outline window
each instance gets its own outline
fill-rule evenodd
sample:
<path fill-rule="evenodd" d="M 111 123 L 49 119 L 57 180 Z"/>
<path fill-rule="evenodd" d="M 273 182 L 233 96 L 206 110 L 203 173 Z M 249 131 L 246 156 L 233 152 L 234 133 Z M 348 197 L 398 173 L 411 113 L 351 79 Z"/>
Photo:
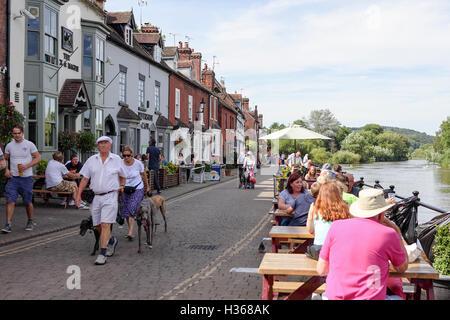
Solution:
<path fill-rule="evenodd" d="M 188 109 L 189 121 L 192 121 L 193 119 L 193 97 L 189 95 L 188 98 Z"/>
<path fill-rule="evenodd" d="M 45 46 L 44 45 L 45 53 L 45 62 L 53 64 L 58 64 L 57 53 L 57 36 L 58 38 L 57 29 L 57 13 L 53 11 L 46 7 L 45 6 L 44 15 L 44 28 L 45 36 L 44 40 Z"/>
<path fill-rule="evenodd" d="M 49 147 L 54 147 L 56 139 L 56 98 L 49 97 L 45 96 L 44 115 L 44 125 L 45 129 L 44 138 L 44 146 Z"/>
<path fill-rule="evenodd" d="M 92 79 L 92 67 L 93 55 L 92 36 L 90 35 L 84 35 L 83 40 L 83 63 L 82 74 L 83 78 L 90 79 Z"/>
<path fill-rule="evenodd" d="M 140 109 L 144 109 L 145 112 L 145 81 L 145 77 L 143 77 L 140 75 L 139 74 L 138 87 L 138 95 L 139 103 L 138 108 Z"/>
<path fill-rule="evenodd" d="M 218 101 L 218 99 L 216 98 L 214 98 L 214 118 L 217 122 L 218 105 L 217 107 Z"/>
<path fill-rule="evenodd" d="M 212 121 L 213 118 L 212 111 L 213 101 L 214 97 L 212 96 L 210 96 L 209 112 L 209 116 Z"/>
<path fill-rule="evenodd" d="M 39 41 L 40 19 L 38 15 L 35 19 L 29 19 L 27 16 L 27 23 L 28 27 L 27 34 L 27 54 L 30 58 L 31 57 L 39 58 L 39 45 L 40 41 Z M 39 11 L 39 7 L 31 7 L 32 6 L 28 7 L 29 12 L 35 10 Z"/>
<path fill-rule="evenodd" d="M 176 88 L 175 91 L 175 118 L 180 118 L 180 90 Z"/>
<path fill-rule="evenodd" d="M 155 82 L 155 109 L 156 111 L 160 111 L 160 82 L 156 81 Z"/>
<path fill-rule="evenodd" d="M 100 82 L 104 82 L 104 51 L 105 43 L 104 41 L 100 39 L 96 39 L 96 53 L 95 51 L 96 59 L 96 81 Z"/>
<path fill-rule="evenodd" d="M 125 41 L 128 45 L 132 46 L 133 44 L 133 29 L 128 26 L 126 26 L 125 29 L 125 36 L 124 34 Z"/>
<path fill-rule="evenodd" d="M 126 97 L 127 99 L 126 92 L 127 80 L 127 76 L 126 72 L 121 71 L 119 75 L 119 98 L 120 102 L 126 103 Z"/>
<path fill-rule="evenodd" d="M 83 113 L 83 120 L 82 125 L 84 129 L 84 131 L 91 131 L 91 125 L 90 114 L 91 116 L 90 108 Z"/>
<path fill-rule="evenodd" d="M 37 116 L 37 96 L 35 95 L 29 95 L 28 98 L 28 140 L 32 142 L 36 145 L 37 145 L 37 122 L 36 124 Z"/>
<path fill-rule="evenodd" d="M 103 110 L 101 109 L 96 109 L 95 128 L 96 139 L 102 136 L 103 136 Z"/>

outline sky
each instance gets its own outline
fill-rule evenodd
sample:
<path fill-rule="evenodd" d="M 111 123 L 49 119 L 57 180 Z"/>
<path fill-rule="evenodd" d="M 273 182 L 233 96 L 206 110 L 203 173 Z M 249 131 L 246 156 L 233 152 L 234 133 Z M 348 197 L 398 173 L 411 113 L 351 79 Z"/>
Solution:
<path fill-rule="evenodd" d="M 179 41 L 189 42 L 189 46 L 202 54 L 204 62 L 214 69 L 218 80 L 223 79 L 229 93 L 241 93 L 249 98 L 251 108 L 257 105 L 264 118 L 264 126 L 268 127 L 274 122 L 288 124 L 297 119 L 307 118 L 312 110 L 329 109 L 343 126 L 360 127 L 369 123 L 413 129 L 433 136 L 450 113 L 450 1 L 446 0 L 256 0 L 158 0 L 147 0 L 147 5 L 140 7 L 137 0 L 107 0 L 104 7 L 108 11 L 133 11 L 138 24 L 147 22 L 158 27 L 166 37 L 166 46 L 172 46 Z"/>

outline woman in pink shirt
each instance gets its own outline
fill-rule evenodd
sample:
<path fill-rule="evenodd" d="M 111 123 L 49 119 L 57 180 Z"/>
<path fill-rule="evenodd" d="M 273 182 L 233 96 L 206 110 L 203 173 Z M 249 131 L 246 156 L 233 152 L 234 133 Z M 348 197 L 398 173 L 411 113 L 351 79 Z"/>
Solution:
<path fill-rule="evenodd" d="M 359 200 L 350 205 L 350 213 L 355 218 L 335 221 L 330 228 L 321 250 L 317 268 L 317 272 L 322 276 L 327 276 L 325 295 L 327 299 L 340 300 L 385 300 L 387 284 L 389 273 L 389 261 L 396 272 L 403 273 L 408 267 L 408 256 L 402 241 L 400 229 L 392 222 L 384 217 L 384 213 L 394 205 L 385 203 L 382 189 L 366 189 L 360 191 Z"/>

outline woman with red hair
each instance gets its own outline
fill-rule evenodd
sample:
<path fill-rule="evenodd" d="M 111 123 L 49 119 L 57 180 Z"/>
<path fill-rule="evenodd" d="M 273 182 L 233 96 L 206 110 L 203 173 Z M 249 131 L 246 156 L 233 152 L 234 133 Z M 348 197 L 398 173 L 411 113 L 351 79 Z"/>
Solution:
<path fill-rule="evenodd" d="M 278 207 L 280 210 L 284 210 L 288 213 L 294 213 L 294 216 L 291 218 L 286 218 L 282 221 L 281 225 L 297 226 L 305 226 L 310 206 L 315 200 L 311 195 L 309 191 L 305 189 L 301 173 L 298 170 L 290 175 L 289 180 L 288 178 L 286 189 L 281 192 L 278 198 Z"/>
<path fill-rule="evenodd" d="M 309 212 L 306 225 L 308 232 L 315 235 L 314 241 L 314 245 L 322 245 L 324 242 L 328 231 L 331 226 L 332 222 L 337 220 L 351 218 L 348 205 L 342 198 L 342 192 L 334 181 L 330 181 L 321 185 L 317 199 Z"/>

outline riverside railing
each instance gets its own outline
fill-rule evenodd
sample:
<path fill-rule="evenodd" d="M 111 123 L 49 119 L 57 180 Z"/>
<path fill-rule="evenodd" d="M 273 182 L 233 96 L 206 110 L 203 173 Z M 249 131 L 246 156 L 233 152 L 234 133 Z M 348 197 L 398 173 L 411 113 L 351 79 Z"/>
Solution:
<path fill-rule="evenodd" d="M 382 189 L 387 197 L 390 194 L 394 194 L 395 197 L 403 200 L 409 198 L 397 195 L 395 191 L 394 192 L 395 186 L 390 184 L 389 189 L 382 188 L 384 187 L 380 185 L 380 180 L 375 180 L 375 184 L 373 185 L 369 185 L 364 182 L 364 177 L 360 177 L 360 180 L 354 183 L 358 187 L 360 187 L 365 186 L 373 188 Z M 422 202 L 418 196 L 419 196 L 419 191 L 413 191 L 412 193 L 415 198 L 414 201 L 417 206 L 422 206 L 431 210 L 441 213 L 446 213 L 444 214 L 450 213 L 450 211 L 442 209 L 426 203 Z"/>

